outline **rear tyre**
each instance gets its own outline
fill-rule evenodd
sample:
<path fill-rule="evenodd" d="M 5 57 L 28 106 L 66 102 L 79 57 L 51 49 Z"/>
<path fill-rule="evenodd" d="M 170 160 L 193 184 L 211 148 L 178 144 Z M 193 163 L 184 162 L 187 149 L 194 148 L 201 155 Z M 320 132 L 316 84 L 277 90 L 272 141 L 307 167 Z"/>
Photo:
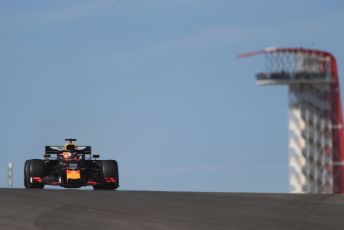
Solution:
<path fill-rule="evenodd" d="M 29 175 L 29 173 L 31 161 L 30 160 L 26 160 L 24 166 L 24 184 L 25 188 L 28 188 L 29 185 L 28 184 L 29 178 L 30 180 Z"/>
<path fill-rule="evenodd" d="M 113 160 L 103 160 L 101 161 L 97 161 L 101 169 L 102 174 L 102 178 L 104 182 L 104 183 L 92 186 L 96 190 L 114 190 L 118 188 L 119 186 L 118 166 L 117 161 Z M 114 178 L 115 180 L 115 182 L 106 182 L 106 178 L 107 180 L 109 178 Z"/>
<path fill-rule="evenodd" d="M 24 165 L 24 186 L 27 188 L 40 188 L 40 189 L 44 188 L 44 183 L 39 183 L 32 181 L 32 177 L 38 177 L 43 178 L 44 176 L 45 169 L 45 165 L 43 160 L 35 159 L 31 160 L 27 160 Z"/>

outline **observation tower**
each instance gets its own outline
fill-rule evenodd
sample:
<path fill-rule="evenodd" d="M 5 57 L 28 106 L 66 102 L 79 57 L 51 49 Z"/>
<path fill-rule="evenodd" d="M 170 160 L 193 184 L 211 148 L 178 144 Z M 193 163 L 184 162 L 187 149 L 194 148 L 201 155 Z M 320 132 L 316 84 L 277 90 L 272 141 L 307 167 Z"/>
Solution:
<path fill-rule="evenodd" d="M 244 58 L 259 54 L 265 55 L 265 63 L 266 71 L 256 74 L 256 81 L 258 85 L 287 85 L 289 90 L 289 182 L 290 192 L 295 193 L 344 193 L 344 145 L 342 107 L 341 102 L 339 82 L 336 60 L 334 56 L 330 53 L 318 50 L 298 48 L 267 48 L 260 51 L 246 53 L 238 56 Z"/>

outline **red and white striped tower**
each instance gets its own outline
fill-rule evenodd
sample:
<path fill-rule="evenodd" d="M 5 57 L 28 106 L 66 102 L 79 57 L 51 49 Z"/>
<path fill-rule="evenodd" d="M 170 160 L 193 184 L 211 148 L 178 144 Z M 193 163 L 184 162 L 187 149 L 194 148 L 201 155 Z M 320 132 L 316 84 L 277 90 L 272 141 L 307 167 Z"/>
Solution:
<path fill-rule="evenodd" d="M 238 56 L 242 58 L 258 54 L 264 54 L 266 62 L 266 71 L 262 73 L 258 73 L 256 77 L 257 84 L 262 85 L 289 85 L 289 163 L 290 175 L 289 180 L 290 192 L 297 193 L 344 193 L 344 145 L 342 108 L 340 95 L 339 80 L 335 56 L 327 52 L 317 50 L 298 48 L 267 48 L 257 52 L 250 52 Z"/>

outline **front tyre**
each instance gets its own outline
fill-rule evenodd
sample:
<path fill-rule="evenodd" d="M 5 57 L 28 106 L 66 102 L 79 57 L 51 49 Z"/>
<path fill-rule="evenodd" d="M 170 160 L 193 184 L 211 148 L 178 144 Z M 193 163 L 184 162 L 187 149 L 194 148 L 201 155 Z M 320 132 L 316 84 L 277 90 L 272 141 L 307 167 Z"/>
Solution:
<path fill-rule="evenodd" d="M 117 161 L 113 160 L 101 160 L 103 161 L 98 161 L 102 174 L 102 180 L 105 181 L 101 184 L 95 185 L 92 187 L 96 190 L 114 190 L 118 188 L 119 186 L 119 182 L 118 165 Z"/>
<path fill-rule="evenodd" d="M 31 160 L 29 160 L 25 161 L 24 168 L 24 184 L 25 188 L 38 188 L 43 189 L 44 187 L 44 183 L 38 183 L 33 181 L 32 178 L 34 177 L 38 177 L 43 178 L 44 176 L 45 169 L 45 165 L 43 160 L 35 159 Z"/>

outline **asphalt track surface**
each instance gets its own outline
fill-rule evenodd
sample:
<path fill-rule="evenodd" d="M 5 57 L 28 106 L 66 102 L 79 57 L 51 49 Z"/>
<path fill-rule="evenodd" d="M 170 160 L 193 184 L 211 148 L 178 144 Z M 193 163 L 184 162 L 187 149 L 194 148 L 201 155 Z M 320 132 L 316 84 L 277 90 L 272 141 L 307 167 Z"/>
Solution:
<path fill-rule="evenodd" d="M 344 195 L 308 195 L 274 194 L 226 193 L 163 192 L 135 191 L 93 191 L 71 190 L 48 190 L 0 189 L 0 229 L 62 229 L 66 230 L 91 229 L 102 229 L 131 230 L 137 229 L 162 230 L 182 230 L 187 229 L 204 230 L 216 230 L 221 229 L 232 230 L 291 230 L 344 229 Z"/>

